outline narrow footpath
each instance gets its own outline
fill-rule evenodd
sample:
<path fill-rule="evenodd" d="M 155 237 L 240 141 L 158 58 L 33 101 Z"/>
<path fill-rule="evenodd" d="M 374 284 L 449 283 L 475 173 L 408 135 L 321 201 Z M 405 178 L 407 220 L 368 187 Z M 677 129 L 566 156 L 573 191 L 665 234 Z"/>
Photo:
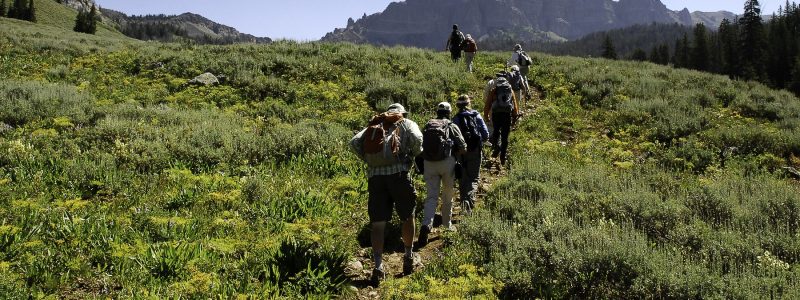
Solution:
<path fill-rule="evenodd" d="M 366 247 L 359 250 L 356 256 L 347 266 L 346 271 L 350 292 L 345 294 L 345 298 L 364 300 L 371 299 L 381 299 L 380 289 L 372 287 L 369 280 L 373 266 L 370 247 Z M 434 223 L 434 227 L 429 236 L 429 243 L 424 248 L 414 250 L 421 256 L 423 266 L 415 268 L 415 273 L 423 270 L 425 264 L 439 259 L 445 255 L 444 248 L 446 247 L 445 228 L 441 226 L 440 217 L 437 213 Z M 507 168 L 499 169 L 499 159 L 493 158 L 486 155 L 482 169 L 476 204 L 478 206 L 483 205 L 483 200 L 495 182 L 507 174 Z M 400 251 L 392 251 L 387 248 L 383 262 L 387 272 L 387 278 L 403 278 L 402 265 L 404 252 Z M 539 92 L 533 89 L 531 94 L 532 98 L 522 105 L 522 116 L 520 120 L 532 114 L 540 102 Z M 459 194 L 457 186 L 453 203 L 453 222 L 457 227 L 464 217 L 460 204 L 457 200 Z M 417 235 L 420 225 L 417 221 Z M 484 149 L 485 153 L 489 151 Z M 421 197 L 425 195 L 420 193 Z"/>

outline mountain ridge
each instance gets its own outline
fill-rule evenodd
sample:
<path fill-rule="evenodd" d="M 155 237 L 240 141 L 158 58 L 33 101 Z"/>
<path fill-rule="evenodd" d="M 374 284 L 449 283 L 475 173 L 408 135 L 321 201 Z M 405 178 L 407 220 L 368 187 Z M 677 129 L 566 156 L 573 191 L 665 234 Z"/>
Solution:
<path fill-rule="evenodd" d="M 733 13 L 723 11 L 710 13 L 702 12 L 691 12 L 687 9 L 672 11 L 659 0 L 525 0 L 441 0 L 434 2 L 423 0 L 408 0 L 389 4 L 385 10 L 348 23 L 348 27 L 336 29 L 323 37 L 321 41 L 342 41 L 383 45 L 401 45 L 434 48 L 444 47 L 451 24 L 459 24 L 463 32 L 468 33 L 481 40 L 490 39 L 499 33 L 536 34 L 544 40 L 573 40 L 594 32 L 622 28 L 637 24 L 664 23 L 676 23 L 692 26 L 696 23 L 703 23 L 709 27 L 716 28 L 723 18 L 734 18 Z"/>

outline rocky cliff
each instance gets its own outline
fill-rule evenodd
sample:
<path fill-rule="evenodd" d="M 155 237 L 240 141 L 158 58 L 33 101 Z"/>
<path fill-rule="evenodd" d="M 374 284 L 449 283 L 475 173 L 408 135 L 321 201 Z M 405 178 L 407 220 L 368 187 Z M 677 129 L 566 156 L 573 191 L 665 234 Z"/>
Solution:
<path fill-rule="evenodd" d="M 733 18 L 733 13 L 721 12 L 710 15 L 699 12 L 691 13 L 687 10 L 679 11 L 671 11 L 659 0 L 449 0 L 408 0 L 390 4 L 385 11 L 362 18 L 354 22 L 348 22 L 347 28 L 339 28 L 323 37 L 322 41 L 345 41 L 386 45 L 405 45 L 430 48 L 443 48 L 452 24 L 459 24 L 462 31 L 480 39 L 487 39 L 499 35 L 535 35 L 545 39 L 577 39 L 589 33 L 627 27 L 635 24 L 664 23 L 678 23 L 690 26 L 700 21 L 715 29 L 723 17 Z"/>

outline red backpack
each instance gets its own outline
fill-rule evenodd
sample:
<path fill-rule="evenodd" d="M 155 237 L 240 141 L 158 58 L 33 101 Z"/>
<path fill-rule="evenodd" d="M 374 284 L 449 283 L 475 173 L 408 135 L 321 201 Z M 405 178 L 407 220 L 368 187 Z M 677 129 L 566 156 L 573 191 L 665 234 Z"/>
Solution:
<path fill-rule="evenodd" d="M 365 160 L 370 167 L 379 167 L 391 165 L 400 161 L 399 157 L 400 147 L 400 125 L 404 120 L 402 113 L 390 113 L 386 112 L 376 116 L 370 121 L 363 135 L 363 150 Z"/>

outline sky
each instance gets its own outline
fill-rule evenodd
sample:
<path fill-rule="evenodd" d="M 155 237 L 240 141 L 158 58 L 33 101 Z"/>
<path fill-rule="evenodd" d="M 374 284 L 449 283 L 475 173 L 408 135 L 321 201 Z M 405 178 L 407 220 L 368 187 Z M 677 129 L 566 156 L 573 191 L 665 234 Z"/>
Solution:
<path fill-rule="evenodd" d="M 178 0 L 95 0 L 101 7 L 121 11 L 130 15 L 155 14 L 178 14 L 190 12 L 202 15 L 216 22 L 233 27 L 244 33 L 273 38 L 285 38 L 305 41 L 318 39 L 338 27 L 345 27 L 348 18 L 358 19 L 364 14 L 372 14 L 384 10 L 388 4 L 397 0 L 228 0 L 196 0 L 192 1 Z M 661 0 L 671 10 L 680 10 L 685 7 L 692 11 L 714 11 L 725 10 L 740 14 L 743 9 L 744 0 Z M 763 14 L 770 14 L 786 1 L 784 0 L 760 0 Z"/>

